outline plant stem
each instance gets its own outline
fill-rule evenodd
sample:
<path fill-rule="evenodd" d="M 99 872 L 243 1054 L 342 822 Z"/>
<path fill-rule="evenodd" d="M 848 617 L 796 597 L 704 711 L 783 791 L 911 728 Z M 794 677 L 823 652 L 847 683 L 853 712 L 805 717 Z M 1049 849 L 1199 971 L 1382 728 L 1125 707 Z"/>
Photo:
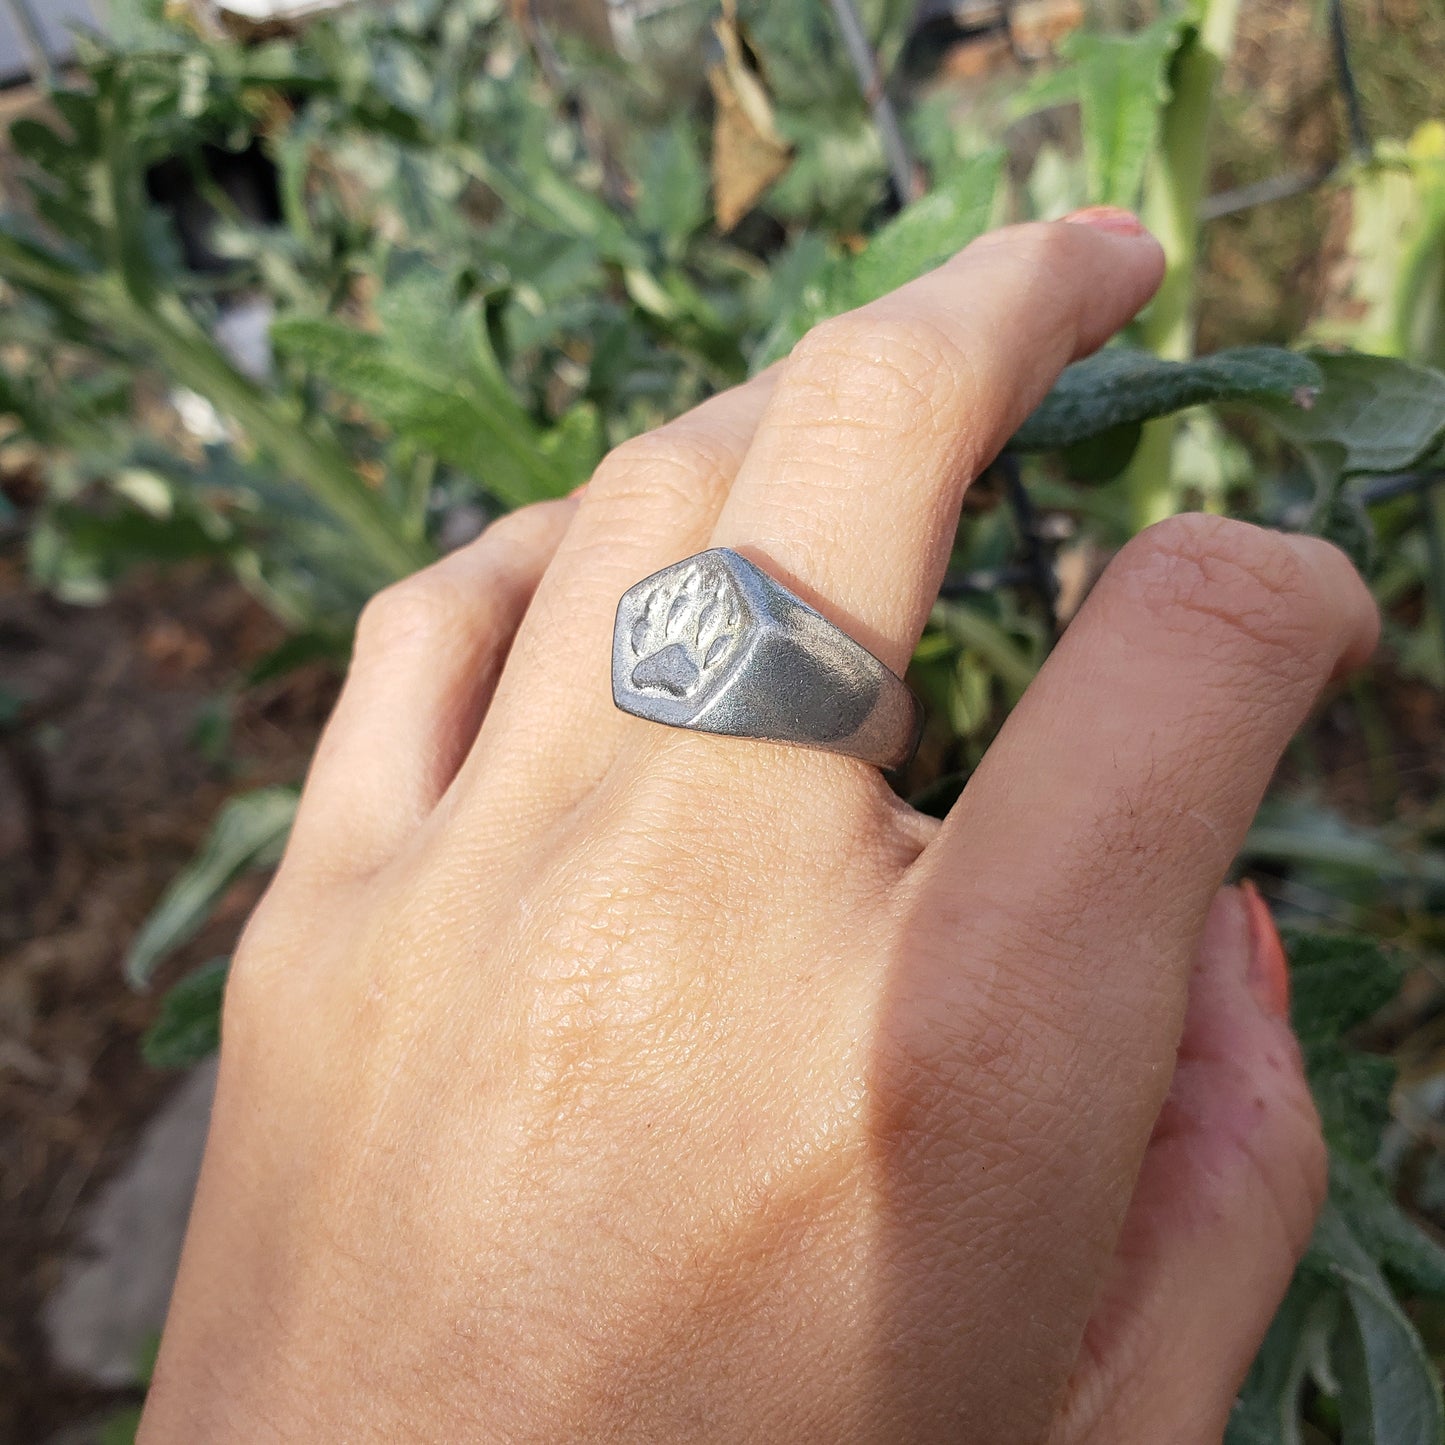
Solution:
<path fill-rule="evenodd" d="M 852 0 L 829 0 L 846 51 L 864 97 L 870 108 L 889 171 L 897 205 L 901 208 L 919 196 L 916 172 L 894 110 L 879 69 L 878 61 L 860 16 Z"/>
<path fill-rule="evenodd" d="M 434 555 L 427 544 L 410 533 L 403 520 L 358 475 L 343 452 L 327 439 L 300 425 L 276 400 L 237 370 L 174 298 L 165 298 L 153 310 L 134 306 L 127 297 L 116 296 L 112 314 L 118 330 L 143 342 L 155 352 L 165 371 L 203 395 L 238 424 L 253 443 L 274 458 L 281 469 L 342 523 L 371 561 L 379 584 L 395 580 L 425 565 Z"/>
<path fill-rule="evenodd" d="M 133 297 L 120 277 L 86 274 L 56 262 L 37 248 L 9 236 L 0 236 L 0 276 L 15 286 L 43 295 L 102 335 L 118 335 L 153 352 L 163 371 L 206 397 L 224 415 L 233 419 L 256 446 L 272 457 L 282 472 L 343 525 L 369 561 L 378 587 L 409 573 L 431 561 L 434 553 L 424 540 L 408 533 L 404 520 L 356 474 L 344 452 L 326 435 L 308 427 L 284 405 L 237 370 L 175 295 L 159 295 L 148 305 Z"/>
<path fill-rule="evenodd" d="M 1216 85 L 1232 47 L 1240 0 L 1203 0 L 1197 29 L 1188 36 L 1177 53 L 1171 71 L 1172 94 L 1162 116 L 1160 140 L 1148 173 L 1143 218 L 1165 248 L 1166 276 L 1140 327 L 1140 343 L 1162 357 L 1185 360 L 1193 353 L 1194 304 L 1200 209 L 1208 174 L 1208 133 Z M 1178 419 L 1171 416 L 1148 423 L 1124 479 L 1133 527 L 1141 529 L 1172 511 L 1171 460 Z"/>

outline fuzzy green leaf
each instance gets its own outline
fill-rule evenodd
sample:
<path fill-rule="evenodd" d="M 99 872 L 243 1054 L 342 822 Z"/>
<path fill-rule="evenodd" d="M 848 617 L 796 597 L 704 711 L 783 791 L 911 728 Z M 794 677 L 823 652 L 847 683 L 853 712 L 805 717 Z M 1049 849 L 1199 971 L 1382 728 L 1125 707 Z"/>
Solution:
<path fill-rule="evenodd" d="M 1445 1249 L 1405 1214 L 1373 1170 L 1336 1153 L 1330 1160 L 1330 1195 L 1363 1247 L 1401 1287 L 1414 1294 L 1445 1297 Z"/>
<path fill-rule="evenodd" d="M 401 438 L 476 476 L 509 508 L 565 493 L 587 477 L 574 446 L 547 447 L 548 434 L 520 405 L 500 377 L 458 364 L 468 358 L 459 341 L 435 351 L 426 361 L 379 336 L 359 332 L 332 320 L 296 317 L 279 320 L 271 330 L 276 348 L 306 363 L 335 388 L 354 397 Z"/>
<path fill-rule="evenodd" d="M 962 163 L 957 171 L 928 195 L 910 205 L 878 231 L 860 254 L 823 259 L 813 252 L 804 257 L 813 269 L 789 300 L 793 303 L 774 325 L 753 361 L 756 370 L 786 354 L 808 329 L 822 320 L 867 304 L 939 264 L 986 229 L 992 217 L 1003 161 L 1002 150 L 991 149 Z"/>
<path fill-rule="evenodd" d="M 1131 35 L 1090 30 L 1075 32 L 1061 49 L 1073 63 L 1079 99 L 1089 198 L 1095 202 L 1131 208 L 1137 205 L 1147 165 L 1159 133 L 1168 66 L 1183 26 L 1178 12 L 1171 12 Z"/>
<path fill-rule="evenodd" d="M 1339 1390 L 1343 1445 L 1438 1445 L 1445 1436 L 1445 1416 L 1438 1377 L 1414 1326 L 1403 1312 L 1380 1271 L 1332 1200 L 1326 1204 L 1301 1271 L 1327 1281 L 1340 1291 L 1347 1306 L 1332 1336 L 1330 1362 Z"/>
<path fill-rule="evenodd" d="M 831 298 L 834 312 L 854 309 L 877 299 L 936 266 L 987 229 L 992 216 L 1004 155 L 1000 149 L 991 149 L 969 159 L 927 195 L 905 208 L 875 234 L 866 247 L 844 268 Z"/>
<path fill-rule="evenodd" d="M 217 957 L 201 965 L 173 986 L 162 998 L 156 1019 L 142 1039 L 142 1052 L 147 1061 L 157 1068 L 170 1069 L 186 1068 L 212 1055 L 219 1048 L 221 1007 L 230 961 L 228 957 Z"/>
<path fill-rule="evenodd" d="M 1323 383 L 1319 368 L 1310 357 L 1274 347 L 1234 348 L 1186 362 L 1167 361 L 1141 350 L 1124 346 L 1108 348 L 1065 369 L 1052 391 L 1017 431 L 1011 446 L 1026 452 L 1070 447 L 1092 437 L 1200 404 L 1276 398 L 1281 406 L 1289 406 L 1288 398 L 1309 393 Z"/>
<path fill-rule="evenodd" d="M 295 813 L 298 793 L 290 787 L 267 787 L 232 799 L 222 808 L 202 849 L 172 882 L 130 946 L 124 964 L 126 978 L 135 988 L 146 986 L 159 964 L 172 952 L 197 934 L 207 921 L 225 889 L 246 870 L 273 866 L 280 858 Z"/>
<path fill-rule="evenodd" d="M 1445 430 L 1445 374 L 1392 358 L 1351 353 L 1313 352 L 1310 358 L 1319 369 L 1322 385 L 1309 407 L 1293 406 L 1278 399 L 1256 398 L 1255 405 L 1287 442 L 1299 452 L 1322 488 L 1330 488 L 1340 479 L 1356 474 L 1401 472 L 1418 463 L 1439 445 Z"/>
<path fill-rule="evenodd" d="M 1304 1047 L 1320 1042 L 1335 1042 L 1343 1032 L 1369 1019 L 1397 994 L 1402 976 L 1402 965 L 1373 938 L 1359 935 L 1291 932 L 1287 938 L 1292 978 L 1292 1024 Z"/>
<path fill-rule="evenodd" d="M 1334 1153 L 1362 1163 L 1374 1160 L 1382 1133 L 1389 1119 L 1389 1102 L 1397 1074 L 1393 1062 L 1385 1057 L 1353 1050 L 1333 1041 L 1322 1041 L 1303 1049 L 1306 1069 L 1326 1140 Z"/>

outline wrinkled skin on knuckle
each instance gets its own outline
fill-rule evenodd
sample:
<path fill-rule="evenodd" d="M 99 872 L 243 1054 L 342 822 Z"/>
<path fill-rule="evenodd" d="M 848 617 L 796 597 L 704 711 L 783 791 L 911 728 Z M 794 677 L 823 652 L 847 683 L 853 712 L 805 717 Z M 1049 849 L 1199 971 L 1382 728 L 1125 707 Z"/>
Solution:
<path fill-rule="evenodd" d="M 1200 515 L 1184 515 L 1156 524 L 1129 542 L 1111 567 L 1112 583 L 1136 605 L 1140 614 L 1155 618 L 1170 649 L 1185 645 L 1227 667 L 1229 677 L 1253 680 L 1255 686 L 1297 681 L 1324 672 L 1332 659 L 1323 660 L 1319 602 L 1312 581 L 1297 555 L 1275 535 L 1244 523 Z"/>
<path fill-rule="evenodd" d="M 362 666 L 397 655 L 403 650 L 451 645 L 460 629 L 470 634 L 480 625 L 476 614 L 486 610 L 475 596 L 468 595 L 434 567 L 379 591 L 366 603 L 358 620 L 353 651 L 354 665 Z"/>
<path fill-rule="evenodd" d="M 662 498 L 665 504 L 682 510 L 698 503 L 714 478 L 727 473 L 736 463 L 739 449 L 726 438 L 720 438 L 705 428 L 689 428 L 675 423 L 622 442 L 600 463 L 589 485 L 582 507 L 595 519 L 609 520 L 629 530 Z"/>
<path fill-rule="evenodd" d="M 840 452 L 846 454 L 855 443 L 861 453 L 875 445 L 879 417 L 886 418 L 890 437 L 937 437 L 943 427 L 949 440 L 954 439 L 956 415 L 977 409 L 983 383 L 968 348 L 946 327 L 893 298 L 816 325 L 794 348 L 769 413 L 769 425 L 782 429 L 819 430 L 818 417 L 826 417 Z"/>

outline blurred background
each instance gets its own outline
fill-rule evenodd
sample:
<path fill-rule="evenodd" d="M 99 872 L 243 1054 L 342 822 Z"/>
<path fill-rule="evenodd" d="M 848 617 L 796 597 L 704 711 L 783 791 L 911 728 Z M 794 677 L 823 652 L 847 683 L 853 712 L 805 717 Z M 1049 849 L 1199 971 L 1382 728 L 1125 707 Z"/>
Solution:
<path fill-rule="evenodd" d="M 945 810 L 1113 550 L 1150 520 L 1195 506 L 1331 536 L 1364 566 L 1386 615 L 1385 645 L 1367 672 L 1332 695 L 1290 753 L 1240 863 L 1291 931 L 1298 1028 L 1334 1158 L 1327 1216 L 1243 1395 L 1228 1439 L 1430 1445 L 1445 1438 L 1438 1369 L 1445 1345 L 1445 802 L 1441 802 L 1445 580 L 1445 14 L 1439 0 L 1109 0 L 0 0 L 0 1000 L 0 1441 L 117 1443 L 132 1439 L 200 1156 L 227 956 L 283 845 L 306 761 L 344 669 L 355 612 L 371 591 L 473 537 L 499 511 L 574 488 L 607 449 L 782 355 L 812 322 L 890 289 L 992 225 L 1104 201 L 1141 208 L 1171 259 L 1165 290 L 1122 344 L 1072 371 L 969 497 L 948 579 L 910 675 L 930 709 L 925 742 L 899 789 L 924 809 Z"/>

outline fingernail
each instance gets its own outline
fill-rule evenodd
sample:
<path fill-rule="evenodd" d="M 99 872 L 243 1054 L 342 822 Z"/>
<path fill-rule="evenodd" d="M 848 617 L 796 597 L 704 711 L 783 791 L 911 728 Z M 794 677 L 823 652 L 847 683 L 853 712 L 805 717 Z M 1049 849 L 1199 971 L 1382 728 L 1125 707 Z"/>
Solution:
<path fill-rule="evenodd" d="M 1289 1015 L 1290 995 L 1288 965 L 1283 943 L 1268 906 L 1252 881 L 1245 879 L 1238 886 L 1249 924 L 1251 952 L 1248 980 L 1253 997 L 1264 1012 L 1277 1019 L 1287 1019 Z"/>
<path fill-rule="evenodd" d="M 585 493 L 589 483 L 585 481 L 572 490 L 568 495 L 568 499 L 573 499 L 578 498 Z"/>
<path fill-rule="evenodd" d="M 1147 228 L 1135 214 L 1122 208 L 1108 205 L 1096 205 L 1074 211 L 1062 218 L 1065 223 L 1087 226 L 1100 231 L 1121 236 L 1135 237 L 1147 234 Z"/>

